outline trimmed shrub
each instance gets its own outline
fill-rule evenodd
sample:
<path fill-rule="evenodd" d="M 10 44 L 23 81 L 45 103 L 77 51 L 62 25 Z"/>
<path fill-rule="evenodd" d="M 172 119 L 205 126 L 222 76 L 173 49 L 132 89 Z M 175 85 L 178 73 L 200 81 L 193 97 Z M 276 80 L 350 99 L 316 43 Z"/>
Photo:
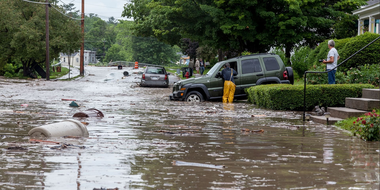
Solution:
<path fill-rule="evenodd" d="M 304 85 L 271 84 L 269 85 L 261 85 L 255 86 L 245 89 L 249 102 L 255 104 L 260 107 L 277 110 L 303 110 L 304 90 Z M 374 86 L 369 84 L 343 84 L 329 85 L 308 85 L 306 92 L 306 110 L 312 110 L 316 105 L 323 106 L 344 106 L 346 97 L 362 97 L 362 88 L 374 88 Z"/>
<path fill-rule="evenodd" d="M 377 40 L 376 42 L 372 44 L 339 67 L 338 70 L 340 70 L 344 72 L 348 71 L 352 66 L 352 68 L 356 68 L 359 66 L 367 64 L 375 64 L 379 63 L 380 57 L 380 52 L 379 54 L 380 46 L 380 40 Z M 340 51 L 337 49 L 340 53 L 339 53 L 341 58 L 338 62 L 338 64 L 340 63 L 353 54 L 366 45 L 370 42 L 379 37 L 379 34 L 376 34 L 367 32 L 367 33 L 355 37 L 345 44 L 344 48 Z"/>

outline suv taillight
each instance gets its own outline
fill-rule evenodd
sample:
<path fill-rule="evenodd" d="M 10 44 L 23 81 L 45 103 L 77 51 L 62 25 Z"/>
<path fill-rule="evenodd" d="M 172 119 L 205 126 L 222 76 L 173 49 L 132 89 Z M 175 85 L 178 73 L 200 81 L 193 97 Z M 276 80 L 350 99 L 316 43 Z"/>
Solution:
<path fill-rule="evenodd" d="M 167 74 L 166 76 L 165 74 L 165 80 L 169 79 L 168 78 Z"/>
<path fill-rule="evenodd" d="M 143 80 L 145 80 L 145 74 L 143 74 L 142 77 Z"/>
<path fill-rule="evenodd" d="M 288 74 L 286 70 L 283 72 L 283 76 L 284 80 L 288 80 Z"/>

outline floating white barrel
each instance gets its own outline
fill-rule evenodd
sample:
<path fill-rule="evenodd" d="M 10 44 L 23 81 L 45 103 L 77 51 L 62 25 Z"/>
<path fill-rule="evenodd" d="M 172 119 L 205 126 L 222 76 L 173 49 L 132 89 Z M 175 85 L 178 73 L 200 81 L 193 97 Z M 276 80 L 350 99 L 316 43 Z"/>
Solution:
<path fill-rule="evenodd" d="M 90 135 L 89 134 L 85 125 L 84 125 L 79 121 L 71 119 L 69 119 L 62 122 L 45 125 L 31 129 L 28 134 L 33 137 L 53 137 L 74 136 L 82 136 L 87 137 Z"/>

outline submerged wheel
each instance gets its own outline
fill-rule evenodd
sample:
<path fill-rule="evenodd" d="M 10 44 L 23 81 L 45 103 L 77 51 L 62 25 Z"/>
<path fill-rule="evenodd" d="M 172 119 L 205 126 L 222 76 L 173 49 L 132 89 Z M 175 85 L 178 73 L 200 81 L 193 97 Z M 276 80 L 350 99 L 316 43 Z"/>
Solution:
<path fill-rule="evenodd" d="M 196 91 L 192 91 L 186 96 L 185 100 L 188 102 L 202 102 L 204 100 L 202 94 L 200 92 Z"/>

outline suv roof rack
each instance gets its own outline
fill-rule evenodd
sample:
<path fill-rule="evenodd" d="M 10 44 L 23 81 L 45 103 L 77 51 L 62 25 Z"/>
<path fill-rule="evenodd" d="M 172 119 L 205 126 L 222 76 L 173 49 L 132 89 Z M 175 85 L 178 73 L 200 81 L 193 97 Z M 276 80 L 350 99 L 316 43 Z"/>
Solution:
<path fill-rule="evenodd" d="M 240 58 L 250 56 L 263 55 L 277 55 L 274 53 L 256 53 L 258 54 L 253 54 L 241 56 L 235 57 L 233 58 Z"/>

